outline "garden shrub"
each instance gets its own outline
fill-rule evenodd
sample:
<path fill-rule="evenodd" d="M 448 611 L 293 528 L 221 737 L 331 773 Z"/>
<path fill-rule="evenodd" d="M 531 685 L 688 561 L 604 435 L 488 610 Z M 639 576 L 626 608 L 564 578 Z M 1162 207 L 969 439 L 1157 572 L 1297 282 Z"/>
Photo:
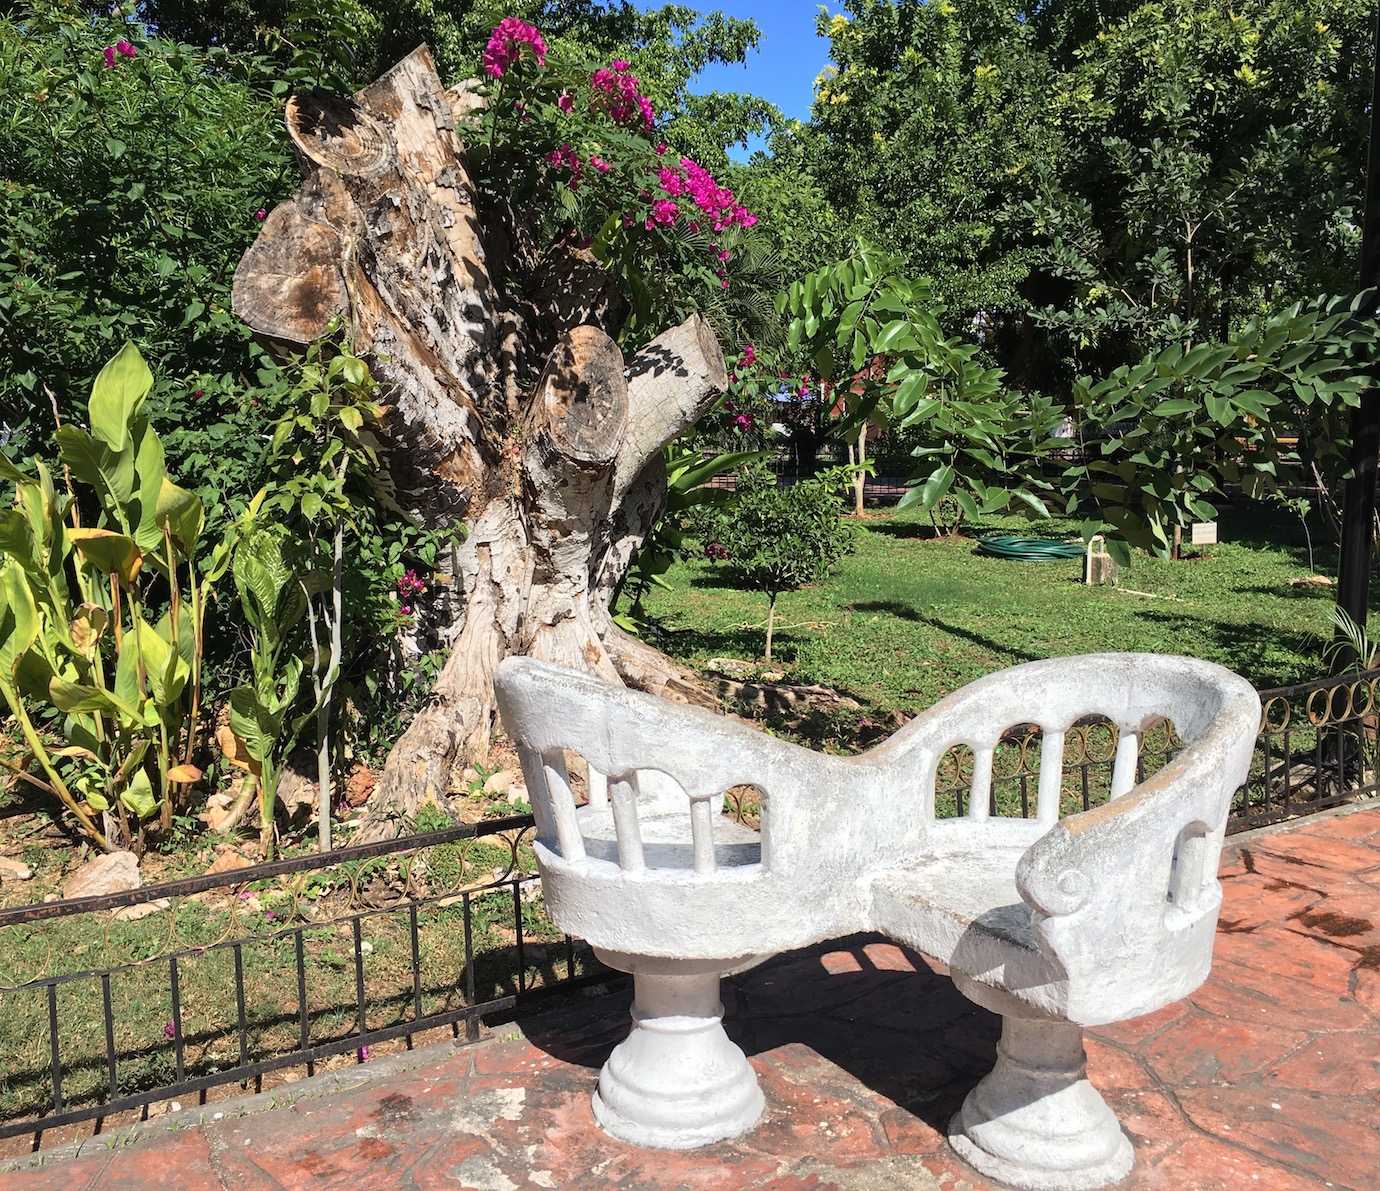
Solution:
<path fill-rule="evenodd" d="M 725 512 L 718 526 L 718 540 L 705 544 L 706 557 L 727 567 L 740 581 L 764 592 L 769 602 L 764 657 L 772 662 L 776 604 L 780 594 L 822 580 L 855 546 L 855 528 L 841 519 L 842 505 L 840 475 L 829 472 L 819 478 L 784 486 L 763 482 L 750 482 Z"/>

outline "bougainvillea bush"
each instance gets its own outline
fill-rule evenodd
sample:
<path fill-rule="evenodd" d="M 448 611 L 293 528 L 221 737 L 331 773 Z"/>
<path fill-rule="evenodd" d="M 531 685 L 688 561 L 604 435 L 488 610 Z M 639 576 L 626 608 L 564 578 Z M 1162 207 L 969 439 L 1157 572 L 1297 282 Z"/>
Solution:
<path fill-rule="evenodd" d="M 636 341 L 694 310 L 702 311 L 729 340 L 772 315 L 765 295 L 774 285 L 774 253 L 752 232 L 758 221 L 727 184 L 663 139 L 659 115 L 631 63 L 625 59 L 593 60 L 585 47 L 569 42 L 551 43 L 533 25 L 508 16 L 494 28 L 483 53 L 482 106 L 466 135 L 469 161 L 482 193 L 491 203 L 509 209 L 522 232 L 537 246 L 568 238 L 615 272 L 631 308 L 624 336 Z"/>

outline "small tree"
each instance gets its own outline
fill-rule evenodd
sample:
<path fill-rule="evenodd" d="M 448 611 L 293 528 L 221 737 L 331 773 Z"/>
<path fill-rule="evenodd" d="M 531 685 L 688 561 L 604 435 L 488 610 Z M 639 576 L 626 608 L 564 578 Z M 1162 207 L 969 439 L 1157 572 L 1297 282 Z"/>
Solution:
<path fill-rule="evenodd" d="M 749 486 L 727 511 L 719 527 L 719 541 L 708 544 L 708 556 L 726 564 L 743 581 L 765 592 L 769 600 L 764 660 L 772 661 L 776 603 L 780 594 L 822 580 L 840 559 L 853 550 L 855 537 L 853 527 L 839 519 L 842 508 L 840 472 L 848 469 L 836 469 L 818 478 L 779 488 L 774 482 Z"/>

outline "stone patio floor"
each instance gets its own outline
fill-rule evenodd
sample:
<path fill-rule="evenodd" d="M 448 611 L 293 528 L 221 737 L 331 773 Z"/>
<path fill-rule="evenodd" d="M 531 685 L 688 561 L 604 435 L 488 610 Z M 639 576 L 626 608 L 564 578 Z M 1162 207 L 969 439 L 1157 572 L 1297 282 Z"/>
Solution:
<path fill-rule="evenodd" d="M 724 985 L 730 1028 L 760 1073 L 769 1109 L 759 1128 L 743 1139 L 688 1153 L 642 1152 L 605 1137 L 593 1122 L 588 1100 L 597 1068 L 626 1030 L 626 994 L 590 999 L 505 1027 L 478 1045 L 430 1048 L 357 1067 L 342 1080 L 331 1076 L 145 1123 L 135 1133 L 100 1136 L 0 1175 L 4 1191 L 152 1188 L 202 1189 L 473 1188 L 482 1191 L 582 1187 L 733 1189 L 989 1188 L 946 1148 L 943 1126 L 969 1088 L 993 1063 L 998 1019 L 962 1000 L 935 966 L 883 940 L 854 937 L 772 961 Z M 1372 1191 L 1380 1182 L 1380 810 L 1366 809 L 1247 839 L 1229 850 L 1222 869 L 1225 898 L 1212 978 L 1195 995 L 1154 1015 L 1093 1032 L 1088 1039 L 1090 1073 L 1134 1141 L 1138 1165 L 1123 1187 L 1199 1191 L 1335 1187 Z"/>

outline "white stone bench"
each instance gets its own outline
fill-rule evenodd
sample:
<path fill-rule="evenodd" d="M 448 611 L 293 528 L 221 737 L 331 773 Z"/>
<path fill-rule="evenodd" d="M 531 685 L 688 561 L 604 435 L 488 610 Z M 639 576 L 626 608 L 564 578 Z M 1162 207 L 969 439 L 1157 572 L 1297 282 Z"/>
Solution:
<path fill-rule="evenodd" d="M 711 713 L 666 702 L 529 659 L 507 659 L 497 671 L 498 704 L 508 732 L 518 746 L 538 826 L 535 846 L 548 910 L 560 929 L 587 940 L 606 964 L 634 975 L 633 1028 L 601 1071 L 593 1111 L 606 1131 L 637 1144 L 685 1149 L 744 1132 L 760 1117 L 764 1101 L 751 1066 L 722 1030 L 718 981 L 773 954 L 864 930 L 876 930 L 946 965 L 959 992 L 1004 1018 L 996 1067 L 969 1095 L 951 1125 L 951 1143 L 969 1162 L 992 1177 L 1026 1188 L 1085 1188 L 1117 1180 L 1133 1165 L 1131 1145 L 1085 1073 L 1082 1029 L 1150 1013 L 1194 990 L 1208 975 L 1221 891 L 1215 877 L 1231 796 L 1247 775 L 1259 719 L 1259 700 L 1250 685 L 1221 667 L 1183 657 L 1101 654 L 1036 662 L 985 677 L 941 701 L 880 745 L 854 758 L 817 754 Z M 1063 735 L 1088 716 L 1105 717 L 1119 730 L 1107 803 L 1061 819 Z M 992 814 L 992 758 L 1010 728 L 1029 723 L 1041 729 L 1036 815 L 1028 820 Z M 936 817 L 936 773 L 954 746 L 971 748 L 973 773 L 964 817 Z M 1142 733 L 1167 719 L 1184 746 L 1162 769 L 1136 784 Z M 725 790 L 753 785 L 762 797 L 760 833 L 719 813 Z M 578 806 L 563 759 L 570 750 L 588 763 L 587 804 Z"/>

